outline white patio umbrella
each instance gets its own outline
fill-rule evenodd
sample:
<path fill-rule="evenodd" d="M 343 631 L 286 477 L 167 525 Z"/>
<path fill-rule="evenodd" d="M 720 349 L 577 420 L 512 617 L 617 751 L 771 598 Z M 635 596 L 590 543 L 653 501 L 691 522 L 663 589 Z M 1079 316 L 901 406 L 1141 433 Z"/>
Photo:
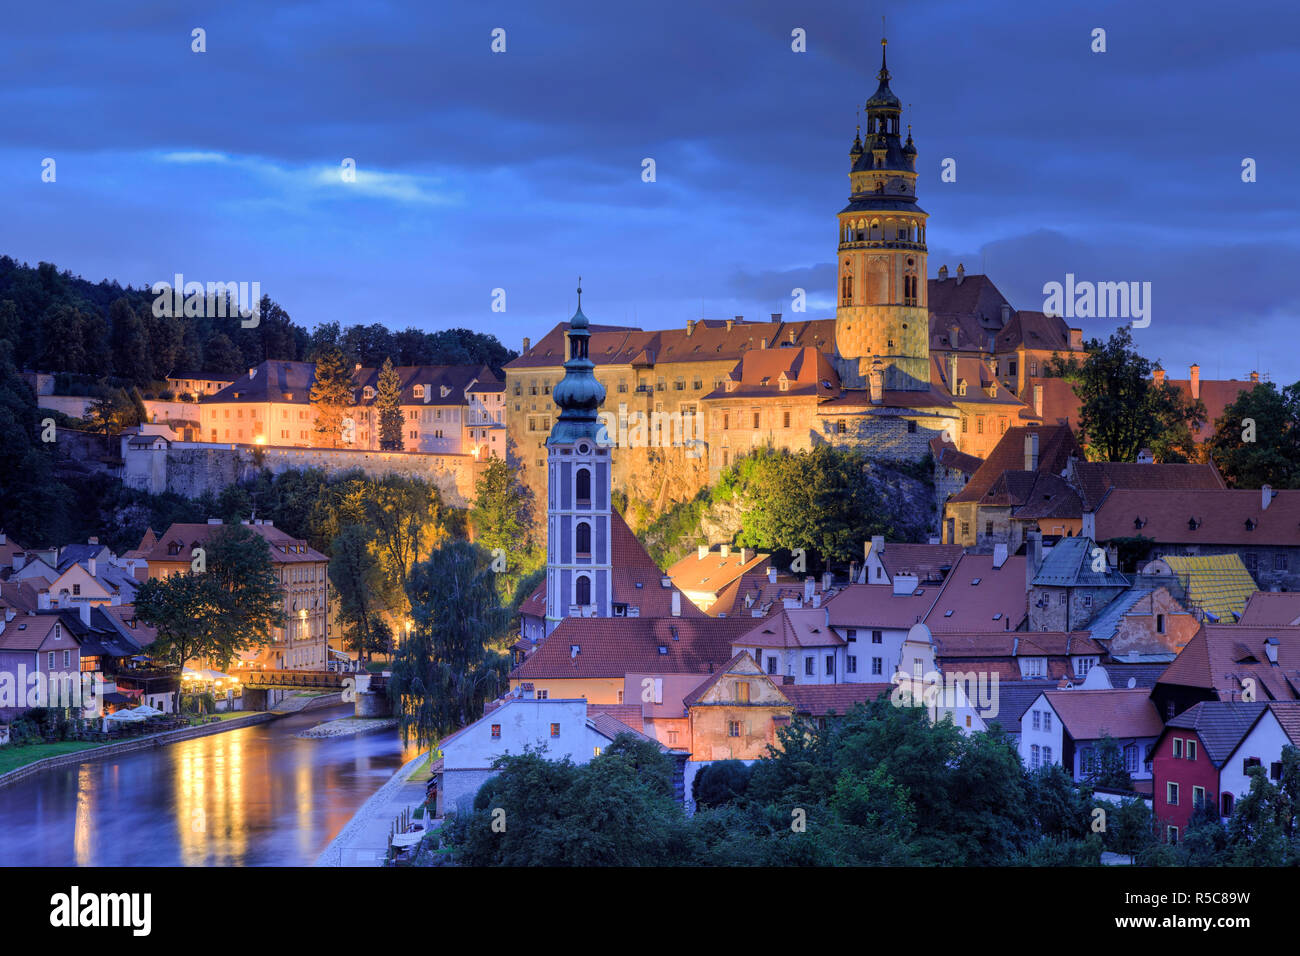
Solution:
<path fill-rule="evenodd" d="M 143 720 L 144 717 L 129 710 L 115 712 L 108 715 L 106 719 L 127 722 L 135 722 Z"/>
<path fill-rule="evenodd" d="M 164 713 L 146 704 L 142 704 L 132 710 L 131 713 L 144 717 L 158 716 Z"/>

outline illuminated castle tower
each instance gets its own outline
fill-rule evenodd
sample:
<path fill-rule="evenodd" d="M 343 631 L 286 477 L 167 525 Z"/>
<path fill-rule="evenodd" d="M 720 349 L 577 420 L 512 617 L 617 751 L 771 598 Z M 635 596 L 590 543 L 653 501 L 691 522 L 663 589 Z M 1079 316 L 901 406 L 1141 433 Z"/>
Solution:
<path fill-rule="evenodd" d="M 581 310 L 581 288 L 579 284 L 577 311 L 570 321 L 565 375 L 555 386 L 552 398 L 561 411 L 547 440 L 548 454 L 547 617 L 545 631 L 547 637 L 566 616 L 608 617 L 611 613 L 611 469 L 610 448 L 602 444 L 598 411 L 605 398 L 605 389 L 595 377 L 593 363 L 588 356 L 589 322 Z"/>
<path fill-rule="evenodd" d="M 877 90 L 865 105 L 867 119 L 865 138 L 860 127 L 851 150 L 851 194 L 849 204 L 839 213 L 838 292 L 835 332 L 838 369 L 845 386 L 865 386 L 875 360 L 883 367 L 885 389 L 929 390 L 929 337 L 925 233 L 927 214 L 916 205 L 916 152 L 909 127 L 906 142 L 901 141 L 901 103 L 890 88 L 884 48 L 887 41 L 882 39 L 882 63 Z"/>

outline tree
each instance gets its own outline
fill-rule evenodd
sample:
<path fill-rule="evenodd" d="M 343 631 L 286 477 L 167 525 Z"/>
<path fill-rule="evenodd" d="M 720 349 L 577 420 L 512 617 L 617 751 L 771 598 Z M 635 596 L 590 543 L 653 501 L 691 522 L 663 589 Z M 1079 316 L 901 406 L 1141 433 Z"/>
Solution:
<path fill-rule="evenodd" d="M 1205 421 L 1205 406 L 1198 400 L 1189 400 L 1171 383 L 1156 384 L 1151 376 L 1155 365 L 1136 351 L 1129 328 L 1121 327 L 1104 342 L 1096 338 L 1086 343 L 1087 359 L 1054 357 L 1049 363 L 1049 374 L 1069 380 L 1081 401 L 1078 430 L 1091 458 L 1115 462 L 1132 462 L 1143 448 L 1149 448 L 1158 461 L 1185 462 L 1195 457 L 1194 431 Z"/>
<path fill-rule="evenodd" d="M 268 542 L 249 527 L 241 524 L 226 524 L 209 540 L 207 554 L 209 586 L 216 592 L 215 603 L 219 610 L 212 629 L 212 643 L 204 655 L 225 668 L 238 653 L 268 644 L 272 628 L 286 626 L 283 604 L 284 597 L 277 578 Z M 328 609 L 302 607 L 301 611 L 308 612 Z"/>
<path fill-rule="evenodd" d="M 337 350 L 328 350 L 319 357 L 315 369 L 315 380 L 310 391 L 310 400 L 315 416 L 314 434 L 318 445 L 331 448 L 338 448 L 344 445 L 343 421 L 345 412 L 353 403 L 353 391 L 351 378 L 345 366 L 342 353 Z"/>
<path fill-rule="evenodd" d="M 401 451 L 404 447 L 402 414 L 400 408 L 401 380 L 392 363 L 391 358 L 385 358 L 377 383 L 375 408 L 378 420 L 380 449 Z"/>
<path fill-rule="evenodd" d="M 1108 734 L 1103 734 L 1096 748 L 1092 751 L 1090 760 L 1086 769 L 1086 779 L 1096 788 L 1128 791 L 1132 791 L 1132 779 L 1125 766 L 1123 755 L 1117 741 Z"/>
<path fill-rule="evenodd" d="M 692 796 L 697 806 L 705 808 L 717 807 L 743 797 L 747 789 L 752 769 L 740 760 L 721 760 L 706 765 L 697 772 L 692 785 Z"/>
<path fill-rule="evenodd" d="M 0 457 L 0 529 L 30 548 L 70 538 L 71 491 L 54 476 L 53 444 L 42 440 L 45 433 L 44 416 L 38 412 L 35 396 L 14 365 L 11 342 L 0 340 L 0 445 L 5 451 Z"/>
<path fill-rule="evenodd" d="M 1132 862 L 1155 842 L 1153 831 L 1153 815 L 1142 798 L 1123 800 L 1117 807 L 1107 809 L 1107 827 L 1104 838 L 1107 847 L 1111 852 L 1127 854 Z"/>
<path fill-rule="evenodd" d="M 1272 383 L 1262 383 L 1241 392 L 1215 424 L 1215 432 L 1208 442 L 1210 457 L 1231 487 L 1258 488 L 1266 484 L 1276 488 L 1300 488 L 1300 382 L 1280 389 Z"/>
<path fill-rule="evenodd" d="M 122 297 L 113 302 L 109 314 L 113 368 L 116 375 L 137 385 L 145 385 L 153 380 L 149 338 L 147 327 L 133 308 L 129 299 Z"/>
<path fill-rule="evenodd" d="M 397 711 L 404 741 L 413 738 L 422 747 L 482 716 L 483 703 L 494 698 L 502 688 L 508 668 L 507 655 L 495 645 L 509 623 L 499 603 L 487 552 L 459 539 L 448 543 L 413 568 L 406 587 L 411 606 L 412 629 L 398 647 L 388 691 Z"/>
<path fill-rule="evenodd" d="M 191 661 L 203 656 L 212 643 L 212 635 L 218 611 L 213 602 L 214 595 L 205 572 L 187 571 L 145 581 L 138 590 L 134 601 L 138 618 L 157 630 L 157 637 L 149 646 L 149 655 L 178 671 Z"/>
<path fill-rule="evenodd" d="M 518 479 L 518 473 L 502 460 L 494 457 L 489 459 L 475 486 L 475 498 L 469 517 L 475 541 L 490 552 L 500 552 L 505 558 L 507 568 L 499 574 L 498 583 L 503 600 L 508 600 L 517 581 L 540 563 L 543 557 L 533 553 L 530 533 L 532 524 L 532 494 Z"/>
<path fill-rule="evenodd" d="M 391 630 L 384 618 L 384 585 L 382 571 L 372 548 L 372 536 L 360 525 L 348 525 L 333 539 L 330 549 L 329 577 L 339 602 L 337 619 L 341 627 L 345 643 L 362 661 L 369 661 L 371 653 L 387 651 L 391 641 Z"/>

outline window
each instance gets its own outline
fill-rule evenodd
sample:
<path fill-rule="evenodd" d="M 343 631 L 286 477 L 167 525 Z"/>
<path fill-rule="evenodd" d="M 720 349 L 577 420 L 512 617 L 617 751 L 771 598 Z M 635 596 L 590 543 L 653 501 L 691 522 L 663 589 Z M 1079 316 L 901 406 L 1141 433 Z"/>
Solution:
<path fill-rule="evenodd" d="M 1052 762 L 1052 749 L 1049 745 L 1042 748 L 1043 752 L 1043 761 L 1044 765 L 1050 765 Z"/>
<path fill-rule="evenodd" d="M 593 752 L 595 757 L 600 757 L 602 750 L 602 748 L 598 746 L 593 747 Z"/>
<path fill-rule="evenodd" d="M 848 655 L 846 659 L 846 672 L 852 674 L 857 673 L 857 657 L 853 655 Z"/>
<path fill-rule="evenodd" d="M 1156 627 L 1157 633 L 1161 634 L 1165 633 L 1165 618 L 1163 614 L 1156 614 Z"/>
<path fill-rule="evenodd" d="M 668 732 L 669 744 L 673 745 L 677 744 L 678 740 L 678 731 L 670 730 Z"/>
<path fill-rule="evenodd" d="M 591 578 L 584 574 L 577 577 L 575 584 L 575 598 L 577 604 L 585 606 L 591 604 Z"/>
<path fill-rule="evenodd" d="M 70 650 L 63 650 L 63 666 L 66 670 L 66 668 L 70 667 Z M 1277 775 L 1273 778 L 1276 779 Z M 1274 766 L 1280 766 L 1279 764 Z"/>
<path fill-rule="evenodd" d="M 849 642 L 856 642 L 857 636 L 857 630 L 854 628 L 846 629 L 846 640 Z"/>
<path fill-rule="evenodd" d="M 1178 844 L 1179 828 L 1176 826 L 1167 826 L 1167 841 L 1172 844 Z"/>
<path fill-rule="evenodd" d="M 585 521 L 581 521 L 576 525 L 575 536 L 575 549 L 579 557 L 590 557 L 591 551 L 591 525 Z"/>
<path fill-rule="evenodd" d="M 1206 795 L 1206 791 L 1204 787 L 1197 786 L 1193 786 L 1193 807 L 1199 809 L 1205 805 Z"/>
<path fill-rule="evenodd" d="M 1125 770 L 1131 774 L 1138 770 L 1138 748 L 1136 744 L 1129 744 L 1124 747 L 1123 755 Z"/>
<path fill-rule="evenodd" d="M 1187 739 L 1185 745 L 1186 759 L 1196 761 L 1197 747 L 1197 743 L 1195 739 Z"/>
<path fill-rule="evenodd" d="M 1275 781 L 1280 779 L 1282 774 L 1282 764 L 1279 762 L 1272 762 L 1270 766 L 1270 779 Z M 65 666 L 67 664 L 65 651 Z"/>
<path fill-rule="evenodd" d="M 740 736 L 740 725 L 739 721 L 728 721 L 728 737 L 739 738 Z"/>
<path fill-rule="evenodd" d="M 550 736 L 553 738 L 558 738 L 560 735 L 560 723 L 550 723 Z"/>
<path fill-rule="evenodd" d="M 791 416 L 789 411 L 783 411 L 783 428 L 787 428 L 787 429 L 791 427 Z"/>
<path fill-rule="evenodd" d="M 776 656 L 769 656 L 767 659 L 767 673 L 774 676 L 777 672 L 778 660 Z"/>
<path fill-rule="evenodd" d="M 805 658 L 805 676 L 815 676 L 815 662 L 813 657 L 810 656 Z"/>
<path fill-rule="evenodd" d="M 753 428 L 756 429 L 760 428 L 760 413 L 757 411 L 753 411 L 752 416 Z"/>
<path fill-rule="evenodd" d="M 882 630 L 872 630 L 872 644 L 882 644 L 883 640 L 883 634 Z"/>
<path fill-rule="evenodd" d="M 917 432 L 917 425 L 916 421 L 912 420 L 908 420 L 907 425 L 907 431 L 909 434 L 913 434 Z"/>
<path fill-rule="evenodd" d="M 1031 769 L 1036 769 L 1040 766 L 1041 756 L 1040 747 L 1036 744 L 1031 746 Z M 1037 716 L 1037 712 L 1035 712 L 1035 716 Z"/>
<path fill-rule="evenodd" d="M 544 700 L 549 699 L 549 689 L 537 689 L 536 692 L 536 699 L 540 700 Z"/>
<path fill-rule="evenodd" d="M 78 597 L 81 593 L 81 585 L 78 583 L 73 583 L 73 595 Z"/>
<path fill-rule="evenodd" d="M 577 503 L 581 506 L 589 506 L 591 499 L 591 474 L 589 469 L 585 468 L 578 468 L 576 476 L 576 495 Z"/>
<path fill-rule="evenodd" d="M 1288 570 L 1288 559 L 1286 553 L 1277 553 L 1275 556 L 1275 570 L 1280 571 L 1284 571 Z"/>
<path fill-rule="evenodd" d="M 1032 710 L 1032 729 L 1038 732 L 1041 728 L 1041 712 L 1037 710 Z"/>
<path fill-rule="evenodd" d="M 1043 730 L 1046 732 L 1051 732 L 1052 728 L 1052 711 L 1048 710 L 1043 712 Z"/>
<path fill-rule="evenodd" d="M 55 652 L 49 652 L 47 656 L 47 669 L 52 672 L 56 666 L 55 659 Z"/>
<path fill-rule="evenodd" d="M 1173 738 L 1172 743 L 1172 756 L 1175 758 L 1182 758 L 1183 754 L 1183 738 Z"/>
<path fill-rule="evenodd" d="M 1232 815 L 1234 803 L 1234 798 L 1231 793 L 1225 792 L 1221 796 L 1221 816 L 1228 817 Z"/>
<path fill-rule="evenodd" d="M 872 657 L 872 667 L 871 674 L 878 676 L 883 674 L 883 659 L 879 657 Z"/>
<path fill-rule="evenodd" d="M 1171 782 L 1167 783 L 1167 804 L 1172 806 L 1179 804 L 1179 784 Z"/>
<path fill-rule="evenodd" d="M 739 681 L 736 683 L 737 699 L 737 703 L 750 703 L 751 699 L 751 685 L 749 681 Z"/>
<path fill-rule="evenodd" d="M 828 676 L 833 676 L 835 672 L 834 655 L 826 655 L 825 660 L 825 674 Z"/>
<path fill-rule="evenodd" d="M 501 724 L 491 724 L 491 737 L 494 739 L 499 739 L 501 736 Z"/>
<path fill-rule="evenodd" d="M 963 537 L 967 537 L 969 534 L 969 521 L 961 521 L 961 533 Z"/>

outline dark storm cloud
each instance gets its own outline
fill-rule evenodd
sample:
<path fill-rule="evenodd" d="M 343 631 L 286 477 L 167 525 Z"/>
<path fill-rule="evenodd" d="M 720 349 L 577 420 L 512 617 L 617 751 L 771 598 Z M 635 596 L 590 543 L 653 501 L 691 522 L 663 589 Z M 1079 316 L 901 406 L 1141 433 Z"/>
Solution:
<path fill-rule="evenodd" d="M 763 0 L 704 4 L 130 3 L 27 4 L 7 11 L 0 47 L 0 252 L 138 284 L 182 271 L 206 278 L 256 278 L 301 321 L 376 321 L 432 327 L 492 323 L 512 345 L 570 314 L 576 274 L 584 274 L 592 318 L 674 326 L 699 315 L 788 313 L 791 287 L 808 288 L 811 315 L 831 314 L 834 214 L 844 203 L 855 110 L 875 88 L 880 12 L 889 15 L 890 67 L 918 143 L 921 205 L 930 213 L 931 274 L 944 262 L 987 270 L 1017 307 L 1041 308 L 1042 283 L 1063 276 L 1153 281 L 1155 317 L 1138 341 L 1174 369 L 1212 354 L 1236 375 L 1261 362 L 1281 380 L 1300 378 L 1295 349 L 1281 349 L 1300 311 L 1288 269 L 1298 253 L 1295 97 L 1297 12 L 1278 3 L 1227 11 L 1220 5 L 957 3 L 793 5 Z M 336 177 L 345 156 L 363 173 L 350 191 Z M 1239 164 L 1247 155 L 1259 161 L 1259 182 L 1242 184 Z M 58 184 L 39 183 L 39 161 L 58 159 Z M 495 287 L 509 291 L 506 317 L 487 312 Z M 489 53 L 492 28 L 507 29 L 508 53 Z M 190 53 L 191 28 L 207 30 L 208 53 Z M 808 54 L 789 51 L 794 27 L 808 31 Z M 1107 53 L 1090 53 L 1090 30 L 1107 30 Z M 957 160 L 957 182 L 940 183 L 940 161 Z M 657 183 L 641 182 L 641 161 L 656 160 Z"/>

